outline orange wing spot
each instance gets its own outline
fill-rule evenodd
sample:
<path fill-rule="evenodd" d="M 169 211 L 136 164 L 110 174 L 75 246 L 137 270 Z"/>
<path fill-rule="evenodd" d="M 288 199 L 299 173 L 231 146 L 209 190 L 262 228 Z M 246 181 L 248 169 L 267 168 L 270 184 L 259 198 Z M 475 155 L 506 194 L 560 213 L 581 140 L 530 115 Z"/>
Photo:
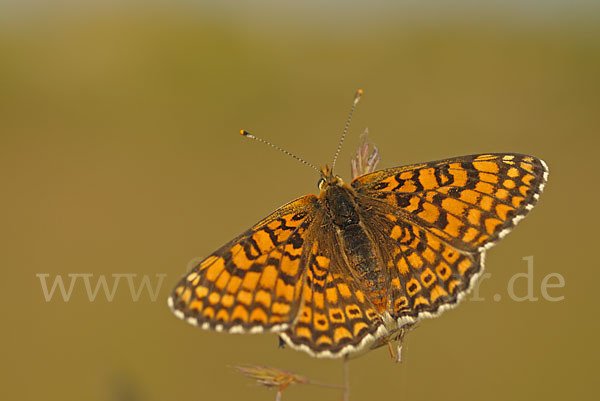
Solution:
<path fill-rule="evenodd" d="M 514 155 L 507 155 L 503 157 L 502 160 L 505 161 L 509 161 L 514 159 Z"/>
<path fill-rule="evenodd" d="M 345 323 L 345 316 L 341 308 L 333 308 L 329 310 L 329 319 L 334 323 Z"/>
<path fill-rule="evenodd" d="M 408 299 L 404 296 L 400 296 L 402 297 L 397 298 L 394 303 L 394 310 L 397 312 L 407 307 L 408 305 Z"/>
<path fill-rule="evenodd" d="M 489 173 L 497 173 L 499 172 L 499 168 L 497 164 L 493 162 L 489 161 L 475 161 L 471 164 L 479 171 Z"/>
<path fill-rule="evenodd" d="M 304 306 L 301 313 L 298 318 L 298 322 L 310 324 L 312 321 L 312 311 L 309 307 L 305 306 Z"/>
<path fill-rule="evenodd" d="M 426 168 L 428 169 L 423 169 L 419 171 L 419 175 L 418 179 L 422 186 L 426 190 L 430 190 L 439 187 L 437 180 L 434 173 L 435 172 L 434 168 Z"/>
<path fill-rule="evenodd" d="M 494 186 L 486 182 L 477 182 L 475 188 L 476 191 L 486 194 L 490 195 L 494 194 Z"/>
<path fill-rule="evenodd" d="M 390 237 L 394 240 L 398 240 L 398 238 L 400 238 L 402 234 L 402 230 L 400 226 L 396 225 L 392 228 L 390 235 Z"/>
<path fill-rule="evenodd" d="M 498 219 L 494 218 L 489 218 L 485 220 L 485 224 L 486 230 L 490 235 L 493 235 L 498 225 L 502 224 L 502 221 Z"/>
<path fill-rule="evenodd" d="M 284 256 L 281 262 L 280 268 L 283 273 L 289 276 L 293 277 L 297 275 L 300 260 L 299 259 L 295 260 L 293 260 L 286 256 Z"/>
<path fill-rule="evenodd" d="M 313 322 L 315 328 L 319 331 L 325 331 L 329 329 L 329 323 L 326 315 L 321 313 L 314 313 L 314 317 Z"/>
<path fill-rule="evenodd" d="M 531 173 L 533 173 L 534 167 L 533 169 L 533 165 L 526 163 L 522 162 L 519 164 L 521 168 Z"/>
<path fill-rule="evenodd" d="M 267 315 L 265 311 L 261 308 L 259 307 L 255 307 L 250 314 L 250 323 L 259 322 L 263 324 L 267 324 Z"/>
<path fill-rule="evenodd" d="M 419 197 L 415 196 L 412 196 L 409 202 L 409 205 L 403 208 L 405 210 L 411 213 L 415 211 L 419 208 L 419 204 L 420 202 Z"/>
<path fill-rule="evenodd" d="M 222 296 L 221 300 L 221 304 L 227 308 L 231 307 L 233 305 L 234 301 L 234 296 L 230 294 L 226 294 Z"/>
<path fill-rule="evenodd" d="M 455 291 L 456 288 L 461 286 L 461 281 L 457 280 L 453 280 L 449 283 L 448 288 L 450 293 L 454 295 Z"/>
<path fill-rule="evenodd" d="M 203 286 L 200 286 L 195 288 L 195 293 L 197 298 L 202 298 L 208 295 L 208 288 Z"/>
<path fill-rule="evenodd" d="M 473 241 L 477 236 L 479 232 L 480 231 L 472 227 L 469 227 L 466 232 L 462 239 L 464 243 L 465 242 L 468 243 Z"/>
<path fill-rule="evenodd" d="M 449 181 L 449 179 L 446 175 L 442 174 L 440 174 L 440 182 L 443 186 L 444 185 Z"/>
<path fill-rule="evenodd" d="M 248 270 L 254 262 L 248 258 L 243 248 L 237 243 L 231 250 L 232 257 L 232 261 L 236 268 L 243 270 Z"/>
<path fill-rule="evenodd" d="M 316 341 L 316 344 L 319 345 L 327 344 L 330 345 L 332 344 L 332 339 L 329 337 L 325 335 L 321 335 Z"/>
<path fill-rule="evenodd" d="M 296 336 L 299 337 L 310 339 L 312 339 L 312 334 L 309 328 L 302 326 L 297 326 L 295 332 Z"/>
<path fill-rule="evenodd" d="M 179 296 L 181 295 L 184 290 L 185 287 L 183 286 L 178 286 L 175 290 L 176 295 Z"/>
<path fill-rule="evenodd" d="M 366 310 L 366 315 L 370 320 L 374 320 L 377 319 L 378 315 L 378 313 L 373 309 L 371 308 Z"/>
<path fill-rule="evenodd" d="M 234 309 L 231 316 L 232 321 L 239 320 L 245 323 L 246 322 L 248 321 L 248 310 L 244 307 L 241 305 L 237 305 Z"/>
<path fill-rule="evenodd" d="M 304 289 L 302 294 L 305 301 L 306 302 L 310 302 L 312 301 L 313 293 L 312 288 L 310 287 L 306 284 L 304 284 Z"/>
<path fill-rule="evenodd" d="M 466 185 L 468 177 L 467 172 L 461 165 L 460 163 L 450 163 L 449 166 L 449 172 L 453 177 L 453 186 L 457 186 L 462 187 Z"/>
<path fill-rule="evenodd" d="M 438 285 L 437 285 L 431 290 L 430 295 L 432 302 L 434 302 L 441 297 L 449 295 L 448 294 L 444 288 Z"/>
<path fill-rule="evenodd" d="M 334 342 L 337 343 L 341 342 L 344 339 L 348 338 L 352 339 L 352 336 L 349 330 L 344 327 L 337 327 L 334 332 Z"/>
<path fill-rule="evenodd" d="M 503 186 L 509 189 L 511 189 L 515 188 L 516 185 L 514 181 L 510 179 L 506 179 L 503 183 Z"/>
<path fill-rule="evenodd" d="M 480 202 L 480 206 L 483 210 L 488 211 L 490 211 L 494 202 L 493 200 L 494 199 L 489 196 L 485 195 L 486 196 L 483 196 Z"/>
<path fill-rule="evenodd" d="M 266 253 L 275 247 L 275 245 L 271 239 L 268 233 L 264 230 L 258 230 L 251 236 L 256 243 L 262 254 Z"/>
<path fill-rule="evenodd" d="M 483 154 L 478 156 L 477 156 L 476 160 L 480 161 L 481 160 L 493 160 L 498 158 L 497 156 L 489 154 Z"/>
<path fill-rule="evenodd" d="M 220 298 L 220 294 L 216 292 L 212 292 L 208 297 L 208 299 L 209 303 L 213 304 L 217 304 L 219 302 Z"/>
<path fill-rule="evenodd" d="M 429 248 L 428 248 L 423 251 L 421 255 L 431 264 L 435 263 L 436 258 L 436 254 Z"/>
<path fill-rule="evenodd" d="M 260 278 L 260 285 L 264 288 L 270 289 L 270 290 L 274 288 L 277 277 L 277 270 L 274 265 L 269 265 L 264 268 L 264 269 Z"/>
<path fill-rule="evenodd" d="M 205 319 L 210 320 L 214 318 L 215 312 L 213 307 L 206 307 L 203 312 L 202 314 Z"/>
<path fill-rule="evenodd" d="M 327 269 L 329 267 L 330 259 L 324 256 L 318 255 L 320 256 L 316 256 L 315 259 L 319 267 L 323 269 Z"/>
<path fill-rule="evenodd" d="M 400 179 L 405 180 L 412 178 L 414 176 L 414 172 L 412 171 L 405 171 L 400 174 Z"/>
<path fill-rule="evenodd" d="M 313 305 L 320 309 L 324 309 L 324 294 L 320 292 L 315 292 L 317 291 L 313 292 Z"/>
<path fill-rule="evenodd" d="M 281 221 L 277 219 L 267 224 L 267 227 L 271 230 L 277 230 L 280 226 L 281 228 Z"/>
<path fill-rule="evenodd" d="M 520 205 L 524 199 L 523 197 L 517 196 L 513 196 L 512 201 L 512 205 L 516 208 L 520 207 Z"/>
<path fill-rule="evenodd" d="M 256 293 L 255 298 L 255 302 L 262 304 L 265 308 L 269 308 L 271 304 L 271 294 L 263 290 L 261 290 Z"/>
<path fill-rule="evenodd" d="M 474 205 L 477 204 L 481 196 L 481 194 L 470 189 L 466 189 L 466 190 L 461 191 L 459 199 L 466 202 Z"/>
<path fill-rule="evenodd" d="M 243 277 L 242 287 L 245 289 L 252 291 L 256 289 L 258 281 L 260 277 L 260 273 L 256 272 L 247 272 L 244 278 Z"/>
<path fill-rule="evenodd" d="M 282 279 L 278 279 L 280 280 L 277 280 L 277 285 L 275 288 L 275 295 L 277 299 L 284 298 L 287 302 L 291 302 L 294 297 L 294 286 L 290 284 L 286 284 Z"/>
<path fill-rule="evenodd" d="M 249 291 L 240 291 L 237 296 L 237 300 L 241 303 L 246 305 L 250 305 L 252 301 L 252 295 Z"/>
<path fill-rule="evenodd" d="M 498 204 L 495 209 L 498 216 L 504 221 L 508 218 L 507 217 L 508 212 L 514 210 L 514 208 L 510 206 L 503 204 Z"/>
<path fill-rule="evenodd" d="M 413 268 L 413 269 L 418 270 L 424 265 L 422 258 L 416 253 L 413 253 L 407 256 L 408 261 Z"/>
<path fill-rule="evenodd" d="M 438 265 L 435 269 L 439 277 L 444 281 L 445 281 L 450 277 L 452 273 L 450 268 L 449 268 L 448 264 L 442 261 Z"/>
<path fill-rule="evenodd" d="M 219 320 L 224 322 L 228 322 L 229 320 L 229 315 L 226 309 L 221 309 L 217 312 L 216 316 L 216 320 Z"/>
<path fill-rule="evenodd" d="M 519 191 L 523 196 L 527 196 L 527 192 L 529 191 L 529 187 L 523 185 L 519 187 Z"/>
<path fill-rule="evenodd" d="M 346 315 L 351 319 L 353 319 L 362 317 L 362 312 L 360 308 L 356 305 L 347 305 L 346 308 Z"/>
<path fill-rule="evenodd" d="M 449 215 L 445 216 L 447 217 L 447 222 L 448 222 L 445 228 L 444 227 L 444 232 L 457 239 L 460 235 L 460 229 L 464 224 L 458 219 L 452 215 L 447 214 Z"/>
<path fill-rule="evenodd" d="M 218 289 L 223 290 L 226 286 L 231 276 L 230 273 L 225 270 L 220 274 L 220 275 L 215 283 L 215 285 Z"/>
<path fill-rule="evenodd" d="M 284 252 L 290 255 L 295 256 L 299 256 L 302 252 L 302 247 L 298 248 L 294 248 L 293 244 L 287 243 L 284 248 Z"/>
<path fill-rule="evenodd" d="M 511 167 L 508 171 L 507 173 L 508 177 L 515 178 L 519 176 L 520 174 L 518 169 L 514 167 Z"/>
<path fill-rule="evenodd" d="M 191 310 L 195 310 L 199 312 L 201 311 L 204 305 L 205 304 L 201 301 L 195 300 L 190 303 L 189 307 Z"/>
<path fill-rule="evenodd" d="M 364 303 L 365 302 L 365 298 L 364 293 L 360 290 L 356 290 L 355 293 L 356 298 L 357 298 L 360 303 Z"/>
<path fill-rule="evenodd" d="M 199 275 L 195 272 L 190 273 L 186 278 L 186 281 L 190 282 L 194 280 Z"/>
<path fill-rule="evenodd" d="M 198 285 L 201 279 L 201 278 L 202 277 L 198 276 L 193 280 L 192 284 L 194 287 Z"/>
<path fill-rule="evenodd" d="M 365 322 L 359 321 L 360 322 L 356 322 L 353 327 L 353 333 L 354 337 L 356 337 L 360 334 L 362 330 L 367 329 L 368 329 L 369 326 Z"/>
<path fill-rule="evenodd" d="M 493 174 L 480 172 L 479 175 L 479 179 L 484 182 L 495 184 L 496 184 L 500 181 L 499 180 L 498 176 Z"/>
<path fill-rule="evenodd" d="M 455 251 L 448 247 L 446 247 L 442 254 L 444 258 L 448 263 L 452 264 L 459 258 L 460 254 L 456 251 Z"/>
<path fill-rule="evenodd" d="M 331 304 L 337 304 L 338 302 L 338 292 L 336 288 L 327 288 L 326 291 L 326 298 L 328 303 Z"/>
<path fill-rule="evenodd" d="M 391 214 L 386 214 L 385 216 L 388 220 L 392 222 L 396 222 L 397 221 L 397 217 Z"/>
<path fill-rule="evenodd" d="M 470 224 L 474 226 L 479 226 L 481 222 L 480 223 L 481 215 L 481 211 L 477 209 L 471 208 L 468 213 L 467 219 Z"/>
<path fill-rule="evenodd" d="M 480 244 L 484 242 L 488 239 L 489 239 L 489 236 L 485 234 L 481 234 L 477 241 L 478 244 Z"/>
<path fill-rule="evenodd" d="M 192 294 L 192 290 L 190 288 L 186 288 L 184 291 L 182 296 L 181 297 L 181 301 L 182 301 L 186 304 L 188 304 Z"/>
<path fill-rule="evenodd" d="M 284 316 L 288 314 L 290 310 L 290 305 L 285 303 L 275 302 L 272 307 L 272 312 L 277 314 L 280 315 L 284 315 Z"/>
<path fill-rule="evenodd" d="M 390 282 L 391 286 L 395 288 L 400 289 L 401 287 L 399 278 L 395 277 Z"/>
<path fill-rule="evenodd" d="M 421 305 L 429 305 L 429 301 L 425 298 L 422 296 L 420 296 L 416 298 L 414 302 L 414 306 L 415 308 Z"/>
<path fill-rule="evenodd" d="M 271 315 L 269 319 L 269 323 L 272 324 L 280 323 L 284 321 L 283 316 L 279 315 Z"/>
<path fill-rule="evenodd" d="M 198 270 L 201 271 L 205 269 L 214 263 L 217 259 L 221 259 L 218 257 L 213 255 L 207 258 L 199 264 Z"/>
<path fill-rule="evenodd" d="M 421 290 L 421 286 L 419 282 L 415 279 L 414 278 L 410 280 L 409 280 L 407 284 L 406 285 L 406 290 L 407 292 L 411 297 Z"/>
<path fill-rule="evenodd" d="M 440 243 L 439 239 L 432 235 L 428 233 L 426 233 L 427 244 L 433 249 L 437 251 L 439 251 L 441 247 L 441 243 Z"/>
<path fill-rule="evenodd" d="M 227 288 L 227 292 L 232 293 L 232 294 L 237 292 L 242 282 L 242 279 L 238 276 L 232 276 L 228 284 Z"/>
<path fill-rule="evenodd" d="M 348 298 L 352 295 L 349 288 L 347 284 L 343 283 L 338 283 L 337 286 L 339 292 L 344 298 Z"/>
<path fill-rule="evenodd" d="M 510 192 L 503 188 L 499 188 L 496 192 L 495 197 L 501 200 L 504 200 L 508 197 L 509 193 Z"/>
<path fill-rule="evenodd" d="M 451 213 L 457 216 L 462 216 L 467 206 L 466 204 L 456 199 L 452 198 L 445 198 L 442 202 L 442 208 Z"/>
<path fill-rule="evenodd" d="M 530 186 L 532 185 L 531 182 L 534 178 L 535 180 L 535 176 L 530 174 L 528 174 L 522 178 L 522 182 L 528 186 Z"/>
<path fill-rule="evenodd" d="M 468 258 L 465 258 L 459 262 L 458 266 L 458 270 L 461 275 L 464 275 L 466 272 L 473 264 Z"/>
<path fill-rule="evenodd" d="M 214 263 L 209 266 L 206 272 L 206 276 L 205 276 L 209 281 L 213 282 L 225 268 L 224 259 L 222 258 L 218 258 Z"/>
<path fill-rule="evenodd" d="M 433 284 L 436 279 L 436 278 L 432 271 L 428 268 L 420 275 L 421 282 L 427 287 L 427 288 Z"/>
<path fill-rule="evenodd" d="M 438 207 L 437 207 L 430 203 L 424 203 L 423 206 L 423 211 L 422 211 L 417 215 L 421 218 L 426 221 L 430 223 L 434 223 L 439 217 L 440 213 Z"/>
<path fill-rule="evenodd" d="M 409 272 L 409 267 L 404 256 L 397 262 L 397 267 L 400 273 L 404 275 L 407 275 Z"/>

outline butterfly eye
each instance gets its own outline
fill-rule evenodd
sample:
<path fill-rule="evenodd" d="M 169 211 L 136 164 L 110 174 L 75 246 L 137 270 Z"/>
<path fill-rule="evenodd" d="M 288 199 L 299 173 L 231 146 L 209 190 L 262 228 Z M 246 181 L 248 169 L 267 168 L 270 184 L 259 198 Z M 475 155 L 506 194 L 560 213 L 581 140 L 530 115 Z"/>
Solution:
<path fill-rule="evenodd" d="M 324 183 L 325 185 L 325 180 L 322 178 L 320 178 L 318 182 L 318 187 L 319 189 L 323 189 Z"/>

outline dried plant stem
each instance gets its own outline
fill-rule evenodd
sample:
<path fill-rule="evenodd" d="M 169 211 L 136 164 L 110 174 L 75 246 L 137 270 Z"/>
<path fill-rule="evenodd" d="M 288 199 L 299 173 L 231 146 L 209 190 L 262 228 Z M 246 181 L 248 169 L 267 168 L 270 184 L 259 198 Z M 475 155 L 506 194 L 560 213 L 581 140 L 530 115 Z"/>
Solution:
<path fill-rule="evenodd" d="M 342 400 L 345 401 L 349 401 L 350 386 L 349 367 L 349 359 L 347 355 L 343 357 L 342 367 L 343 371 L 343 395 Z"/>

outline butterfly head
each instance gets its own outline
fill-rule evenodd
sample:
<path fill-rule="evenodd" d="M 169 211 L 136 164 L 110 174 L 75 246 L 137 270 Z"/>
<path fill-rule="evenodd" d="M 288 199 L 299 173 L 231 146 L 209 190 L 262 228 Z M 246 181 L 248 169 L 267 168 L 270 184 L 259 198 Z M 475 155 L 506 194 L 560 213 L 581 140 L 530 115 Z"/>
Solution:
<path fill-rule="evenodd" d="M 333 174 L 333 170 L 328 167 L 330 166 L 326 165 L 320 169 L 321 177 L 318 182 L 318 186 L 321 191 L 323 191 L 329 186 L 335 185 L 339 185 L 343 184 L 341 177 Z"/>

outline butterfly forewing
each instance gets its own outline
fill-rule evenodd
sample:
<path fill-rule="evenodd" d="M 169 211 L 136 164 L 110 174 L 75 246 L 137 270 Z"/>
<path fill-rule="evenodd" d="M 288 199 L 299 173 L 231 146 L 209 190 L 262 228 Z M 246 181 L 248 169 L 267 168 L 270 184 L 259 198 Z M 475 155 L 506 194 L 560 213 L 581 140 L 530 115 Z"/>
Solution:
<path fill-rule="evenodd" d="M 298 314 L 303 269 L 301 260 L 317 199 L 314 195 L 307 195 L 282 207 L 246 232 L 221 248 L 200 263 L 185 276 L 181 280 L 174 290 L 168 302 L 176 315 L 192 324 L 208 328 L 238 332 L 258 332 L 268 329 L 278 331 L 287 328 Z"/>

